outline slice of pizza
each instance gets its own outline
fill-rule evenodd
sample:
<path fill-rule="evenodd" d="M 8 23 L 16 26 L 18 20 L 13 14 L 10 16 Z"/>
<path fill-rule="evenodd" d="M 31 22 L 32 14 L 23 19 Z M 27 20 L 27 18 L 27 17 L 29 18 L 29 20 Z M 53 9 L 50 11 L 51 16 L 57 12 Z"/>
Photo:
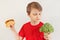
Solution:
<path fill-rule="evenodd" d="M 8 19 L 10 20 L 6 20 L 5 23 L 7 28 L 14 26 L 15 22 L 14 19 Z"/>

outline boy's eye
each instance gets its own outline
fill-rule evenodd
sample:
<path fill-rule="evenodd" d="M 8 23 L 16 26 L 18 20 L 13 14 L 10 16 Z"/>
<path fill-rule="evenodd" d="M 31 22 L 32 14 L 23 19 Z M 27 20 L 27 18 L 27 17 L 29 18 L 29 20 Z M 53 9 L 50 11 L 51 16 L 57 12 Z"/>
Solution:
<path fill-rule="evenodd" d="M 38 15 L 36 14 L 38 13 L 33 13 L 34 16 Z"/>
<path fill-rule="evenodd" d="M 41 13 L 37 14 L 38 13 L 33 13 L 34 16 L 39 15 L 41 15 Z"/>
<path fill-rule="evenodd" d="M 39 15 L 41 15 L 40 12 Z"/>

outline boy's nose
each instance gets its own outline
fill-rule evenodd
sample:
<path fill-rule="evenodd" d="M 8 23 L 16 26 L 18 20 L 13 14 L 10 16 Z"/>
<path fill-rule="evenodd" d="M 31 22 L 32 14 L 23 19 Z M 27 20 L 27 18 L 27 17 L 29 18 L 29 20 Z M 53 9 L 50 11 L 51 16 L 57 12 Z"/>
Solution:
<path fill-rule="evenodd" d="M 37 16 L 37 20 L 41 19 L 39 18 L 41 17 Z"/>

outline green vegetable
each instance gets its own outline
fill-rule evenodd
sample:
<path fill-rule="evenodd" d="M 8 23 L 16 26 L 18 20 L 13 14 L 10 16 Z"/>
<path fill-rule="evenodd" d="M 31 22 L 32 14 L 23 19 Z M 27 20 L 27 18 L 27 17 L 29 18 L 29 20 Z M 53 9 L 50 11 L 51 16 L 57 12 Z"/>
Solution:
<path fill-rule="evenodd" d="M 55 31 L 54 30 L 53 26 L 49 23 L 45 23 L 39 30 L 41 32 L 47 33 L 51 33 Z"/>

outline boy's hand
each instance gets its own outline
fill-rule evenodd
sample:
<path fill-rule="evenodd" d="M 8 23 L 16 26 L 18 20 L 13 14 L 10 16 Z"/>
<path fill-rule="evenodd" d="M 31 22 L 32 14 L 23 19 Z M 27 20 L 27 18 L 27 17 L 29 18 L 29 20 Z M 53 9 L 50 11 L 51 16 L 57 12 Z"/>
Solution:
<path fill-rule="evenodd" d="M 46 33 L 45 32 L 44 37 L 46 40 L 50 40 L 50 35 L 49 37 L 50 33 Z"/>
<path fill-rule="evenodd" d="M 6 20 L 5 23 L 7 28 L 11 29 L 11 31 L 15 32 L 15 28 L 14 27 L 15 23 L 14 19 L 8 19 L 10 20 Z"/>
<path fill-rule="evenodd" d="M 14 32 L 16 31 L 14 25 L 10 25 L 10 30 Z"/>

